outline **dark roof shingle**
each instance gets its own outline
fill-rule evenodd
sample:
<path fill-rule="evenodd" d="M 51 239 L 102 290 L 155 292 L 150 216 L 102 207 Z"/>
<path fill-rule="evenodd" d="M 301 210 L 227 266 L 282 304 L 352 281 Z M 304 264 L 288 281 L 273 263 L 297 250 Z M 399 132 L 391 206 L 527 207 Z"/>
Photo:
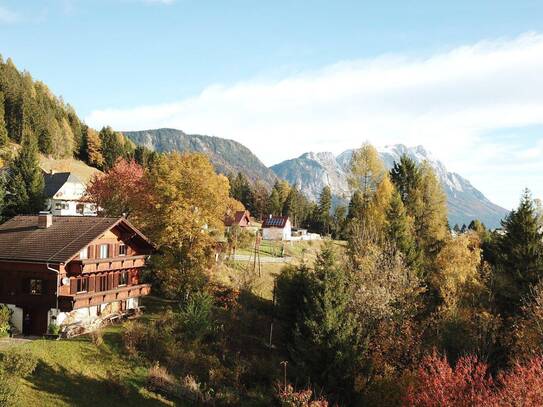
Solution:
<path fill-rule="evenodd" d="M 60 173 L 44 173 L 44 194 L 46 198 L 52 198 L 60 189 L 66 182 L 81 182 L 76 176 L 69 172 L 64 172 Z"/>
<path fill-rule="evenodd" d="M 54 216 L 52 225 L 47 229 L 38 228 L 38 215 L 33 216 L 17 216 L 0 225 L 0 260 L 5 260 L 37 262 L 63 263 L 69 260 L 82 249 L 98 237 L 124 219 L 120 218 L 110 218 L 75 216 Z"/>

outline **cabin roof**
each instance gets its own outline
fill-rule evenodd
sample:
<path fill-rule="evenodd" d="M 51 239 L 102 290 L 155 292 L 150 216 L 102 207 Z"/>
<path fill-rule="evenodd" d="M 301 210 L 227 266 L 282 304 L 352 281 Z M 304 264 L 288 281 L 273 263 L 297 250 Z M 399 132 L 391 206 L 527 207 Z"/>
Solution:
<path fill-rule="evenodd" d="M 272 228 L 270 227 L 279 228 L 284 228 L 286 225 L 288 220 L 289 220 L 288 216 L 270 216 L 266 218 L 265 217 L 263 224 L 262 223 L 262 228 Z"/>
<path fill-rule="evenodd" d="M 104 233 L 117 226 L 131 233 L 130 239 L 138 239 L 150 253 L 153 247 L 148 239 L 123 217 L 115 218 L 88 216 L 53 216 L 52 224 L 47 228 L 38 228 L 38 215 L 30 216 L 22 215 L 14 217 L 0 226 L 0 261 L 4 260 L 25 262 L 54 263 L 67 263 L 81 250 Z"/>
<path fill-rule="evenodd" d="M 46 198 L 52 198 L 62 187 L 62 186 L 68 182 L 82 183 L 76 176 L 69 172 L 61 172 L 59 173 L 44 173 L 44 194 Z"/>
<path fill-rule="evenodd" d="M 233 217 L 231 216 L 227 216 L 225 220 L 225 226 L 239 225 L 241 221 L 245 218 L 247 218 L 247 221 L 250 222 L 250 216 L 249 211 L 245 210 L 246 211 L 236 211 L 236 212 Z"/>

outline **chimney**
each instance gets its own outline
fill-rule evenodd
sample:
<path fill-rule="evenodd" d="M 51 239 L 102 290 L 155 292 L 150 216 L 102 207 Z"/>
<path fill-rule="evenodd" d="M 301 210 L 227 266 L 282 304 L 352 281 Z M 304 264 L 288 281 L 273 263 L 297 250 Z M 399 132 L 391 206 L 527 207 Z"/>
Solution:
<path fill-rule="evenodd" d="M 52 214 L 48 212 L 44 211 L 40 211 L 38 217 L 38 228 L 45 229 L 49 228 L 52 224 L 53 220 Z"/>

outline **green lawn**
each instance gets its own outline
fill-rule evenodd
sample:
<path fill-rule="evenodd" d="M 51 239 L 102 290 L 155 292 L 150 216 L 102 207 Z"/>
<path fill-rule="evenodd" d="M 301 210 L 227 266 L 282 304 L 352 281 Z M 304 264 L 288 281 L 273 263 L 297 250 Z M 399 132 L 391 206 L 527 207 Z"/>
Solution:
<path fill-rule="evenodd" d="M 39 364 L 33 376 L 23 382 L 19 394 L 18 405 L 31 406 L 112 406 L 164 406 L 189 405 L 172 402 L 146 390 L 144 385 L 148 366 L 141 362 L 130 360 L 123 355 L 121 344 L 122 326 L 107 327 L 103 332 L 104 343 L 99 346 L 94 345 L 88 335 L 68 340 L 39 340 L 19 346 L 29 349 L 39 358 Z M 154 318 L 154 309 L 160 306 L 157 299 L 145 298 L 149 312 L 145 318 Z M 112 386 L 108 376 L 108 370 L 119 377 L 122 388 Z M 9 348 L 2 351 L 9 352 Z"/>

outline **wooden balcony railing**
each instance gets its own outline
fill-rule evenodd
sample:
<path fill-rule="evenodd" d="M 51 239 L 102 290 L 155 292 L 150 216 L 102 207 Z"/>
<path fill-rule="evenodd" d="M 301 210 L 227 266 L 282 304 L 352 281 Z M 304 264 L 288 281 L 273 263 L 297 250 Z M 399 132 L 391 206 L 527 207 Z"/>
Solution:
<path fill-rule="evenodd" d="M 105 291 L 79 293 L 72 295 L 59 296 L 60 307 L 62 311 L 66 311 L 118 301 L 125 300 L 129 298 L 133 298 L 148 295 L 151 290 L 151 284 L 138 284 L 140 285 L 122 286 L 116 288 L 116 289 Z"/>
<path fill-rule="evenodd" d="M 75 273 L 89 273 L 115 270 L 142 267 L 145 265 L 145 258 L 148 256 L 142 255 L 135 256 L 125 256 L 100 259 L 93 259 L 75 260 L 71 262 L 76 267 L 71 271 Z"/>

